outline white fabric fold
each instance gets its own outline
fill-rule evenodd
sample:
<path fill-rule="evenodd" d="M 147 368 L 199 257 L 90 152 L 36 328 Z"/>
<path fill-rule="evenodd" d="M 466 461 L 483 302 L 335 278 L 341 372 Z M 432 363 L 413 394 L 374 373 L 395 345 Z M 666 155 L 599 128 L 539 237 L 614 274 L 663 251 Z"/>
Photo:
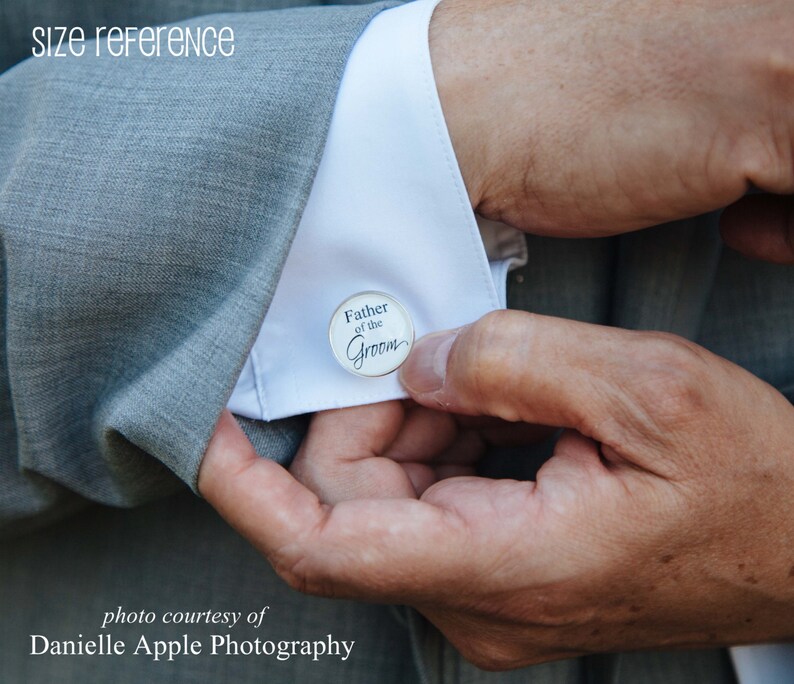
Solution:
<path fill-rule="evenodd" d="M 388 293 L 404 305 L 412 317 L 417 337 L 435 331 L 464 325 L 505 304 L 505 278 L 508 268 L 526 261 L 526 243 L 518 230 L 483 220 L 481 236 L 451 144 L 435 86 L 427 39 L 428 23 L 437 2 L 422 0 L 382 12 L 372 21 L 355 46 L 345 72 L 334 111 L 325 151 L 304 213 L 271 306 L 229 403 L 230 410 L 243 416 L 267 420 L 320 410 L 370 403 L 406 397 L 395 373 L 381 378 L 361 378 L 348 373 L 334 359 L 328 341 L 329 318 L 340 303 L 357 292 L 372 290 Z"/>

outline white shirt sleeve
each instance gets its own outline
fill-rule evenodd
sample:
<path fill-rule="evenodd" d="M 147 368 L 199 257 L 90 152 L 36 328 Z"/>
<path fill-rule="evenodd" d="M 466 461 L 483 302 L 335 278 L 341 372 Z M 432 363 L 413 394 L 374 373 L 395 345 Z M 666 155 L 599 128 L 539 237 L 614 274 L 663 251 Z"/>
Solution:
<path fill-rule="evenodd" d="M 794 682 L 794 644 L 770 644 L 735 647 L 730 649 L 732 659 L 739 684 L 781 684 Z"/>
<path fill-rule="evenodd" d="M 379 13 L 354 46 L 341 84 L 324 153 L 307 204 L 272 303 L 228 405 L 233 412 L 251 418 L 270 420 L 314 411 L 376 402 L 406 397 L 395 373 L 377 378 L 357 377 L 336 362 L 327 338 L 332 312 L 347 298 L 361 291 L 381 291 L 399 300 L 411 316 L 417 337 L 434 331 L 464 325 L 505 304 L 506 274 L 511 265 L 526 262 L 524 235 L 507 226 L 475 219 L 445 124 L 434 81 L 428 46 L 428 24 L 438 0 L 421 0 Z"/>

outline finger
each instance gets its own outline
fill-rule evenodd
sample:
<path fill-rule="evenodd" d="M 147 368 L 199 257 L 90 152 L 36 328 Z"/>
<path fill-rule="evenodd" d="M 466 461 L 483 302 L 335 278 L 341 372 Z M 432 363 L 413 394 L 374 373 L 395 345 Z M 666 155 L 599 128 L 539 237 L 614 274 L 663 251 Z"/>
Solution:
<path fill-rule="evenodd" d="M 477 473 L 474 468 L 469 466 L 457 465 L 452 464 L 450 465 L 440 465 L 435 468 L 436 477 L 438 481 L 451 478 L 473 476 Z"/>
<path fill-rule="evenodd" d="M 446 465 L 463 466 L 473 466 L 484 456 L 487 450 L 486 445 L 479 433 L 472 430 L 469 430 L 460 432 L 454 442 L 446 449 L 439 454 L 433 461 L 434 466 Z"/>
<path fill-rule="evenodd" d="M 487 444 L 506 447 L 530 445 L 545 441 L 553 436 L 558 430 L 554 427 L 517 422 L 509 422 L 489 416 L 457 416 L 456 421 L 461 428 L 475 430 Z"/>
<path fill-rule="evenodd" d="M 455 413 L 494 416 L 505 420 L 570 428 L 598 441 L 614 445 L 663 443 L 679 438 L 682 431 L 670 431 L 670 427 L 708 399 L 709 386 L 706 365 L 712 356 L 697 346 L 669 335 L 634 332 L 514 311 L 499 311 L 487 315 L 476 323 L 456 331 L 432 335 L 418 341 L 402 369 L 401 380 L 417 402 Z"/>
<path fill-rule="evenodd" d="M 284 468 L 273 462 L 259 457 L 237 422 L 228 410 L 223 411 L 199 469 L 198 482 L 199 492 L 231 525 L 267 555 L 313 533 L 325 520 L 328 512 L 315 495 L 296 481 Z"/>
<path fill-rule="evenodd" d="M 553 456 L 538 470 L 536 480 L 538 488 L 543 491 L 553 490 L 558 498 L 562 497 L 561 491 L 569 495 L 571 500 L 582 499 L 582 493 L 587 494 L 589 488 L 605 477 L 609 477 L 610 473 L 607 466 L 601 457 L 598 444 L 574 431 L 565 429 L 556 443 Z M 587 505 L 587 501 L 579 500 L 578 504 Z"/>
<path fill-rule="evenodd" d="M 433 467 L 427 464 L 415 463 L 404 463 L 402 466 L 413 486 L 417 496 L 419 496 L 431 486 L 437 482 L 439 478 Z"/>
<path fill-rule="evenodd" d="M 413 404 L 394 401 L 317 413 L 313 418 L 309 431 L 294 460 L 290 470 L 295 477 L 319 496 L 323 503 L 336 503 L 343 500 L 363 498 L 414 497 L 439 479 L 435 469 L 418 467 L 422 463 L 436 464 L 457 445 L 456 460 L 450 462 L 470 464 L 482 454 L 481 442 L 475 448 L 469 443 L 458 443 L 458 428 L 453 416 Z M 408 470 L 408 463 L 417 464 Z"/>
<path fill-rule="evenodd" d="M 404 421 L 404 410 L 401 402 L 394 401 L 317 413 L 313 418 L 308 432 L 290 468 L 295 478 L 315 492 L 323 503 L 336 503 L 343 500 L 360 498 L 415 497 L 416 491 L 409 476 L 399 464 L 380 457 L 400 434 Z"/>
<path fill-rule="evenodd" d="M 310 453 L 313 463 L 334 465 L 340 462 L 347 462 L 380 455 L 394 442 L 402 429 L 405 417 L 405 412 L 401 401 L 389 401 L 380 403 L 319 412 L 314 415 L 302 448 L 296 457 L 296 461 Z"/>
<path fill-rule="evenodd" d="M 452 446 L 456 441 L 458 434 L 458 428 L 453 416 L 426 408 L 422 406 L 414 405 L 405 410 L 405 419 L 396 437 L 390 446 L 380 452 L 383 456 L 398 462 L 428 462 L 433 460 L 441 453 Z"/>
<path fill-rule="evenodd" d="M 421 404 L 463 414 L 492 416 L 507 421 L 574 427 L 583 422 L 582 406 L 596 383 L 609 374 L 614 358 L 622 355 L 626 333 L 597 326 L 514 311 L 498 311 L 487 315 L 475 323 L 455 331 L 430 335 L 418 341 L 401 371 L 401 380 L 414 399 Z"/>
<path fill-rule="evenodd" d="M 794 264 L 794 197 L 771 195 L 748 195 L 726 209 L 721 216 L 721 233 L 726 244 L 748 257 L 783 264 Z"/>
<path fill-rule="evenodd" d="M 306 592 L 330 596 L 344 596 L 383 601 L 407 601 L 442 595 L 452 579 L 480 568 L 471 551 L 467 521 L 450 510 L 413 499 L 392 500 L 347 501 L 333 507 L 325 505 L 278 464 L 258 456 L 231 414 L 225 411 L 208 446 L 199 473 L 199 491 L 216 510 L 263 554 L 292 586 Z M 474 518 L 490 510 L 491 483 L 486 480 L 475 480 L 484 484 L 481 492 L 470 486 Z M 484 559 L 488 558 L 488 537 L 478 544 Z"/>
<path fill-rule="evenodd" d="M 402 466 L 414 487 L 417 496 L 421 496 L 428 488 L 437 482 L 450 477 L 476 475 L 473 465 L 482 458 L 486 450 L 485 444 L 477 432 L 471 431 L 466 431 L 458 434 L 452 445 L 429 461 L 421 462 L 403 462 Z M 439 415 L 448 415 L 437 412 L 433 412 Z"/>

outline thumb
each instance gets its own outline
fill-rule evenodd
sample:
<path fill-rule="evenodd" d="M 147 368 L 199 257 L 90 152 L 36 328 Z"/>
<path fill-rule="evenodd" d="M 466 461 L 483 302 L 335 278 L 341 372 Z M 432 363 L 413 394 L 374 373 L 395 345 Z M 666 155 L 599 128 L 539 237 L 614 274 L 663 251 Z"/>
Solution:
<path fill-rule="evenodd" d="M 258 455 L 233 416 L 226 409 L 222 414 L 201 463 L 198 479 L 198 490 L 226 521 L 253 544 L 293 588 L 316 595 L 405 603 L 427 594 L 435 596 L 448 587 L 450 577 L 457 572 L 480 575 L 496 555 L 485 550 L 477 559 L 472 559 L 468 526 L 458 513 L 451 509 L 413 499 L 378 499 L 347 501 L 331 506 L 321 503 L 315 495 L 281 466 Z M 477 501 L 479 511 L 491 509 L 492 493 L 496 485 L 482 479 L 483 491 Z M 514 488 L 521 491 L 532 488 L 515 482 Z"/>
<path fill-rule="evenodd" d="M 431 335 L 419 340 L 401 370 L 401 380 L 412 397 L 420 404 L 462 414 L 494 416 L 506 420 L 569 428 L 606 445 L 642 444 L 647 447 L 669 443 L 676 432 L 668 429 L 680 412 L 684 414 L 709 391 L 706 372 L 708 353 L 675 336 L 658 333 L 629 331 L 516 311 L 496 311 L 465 328 Z"/>
<path fill-rule="evenodd" d="M 626 332 L 518 311 L 494 311 L 471 325 L 455 330 L 432 334 L 418 341 L 401 370 L 401 381 L 415 400 L 424 405 L 466 415 L 488 415 L 511 421 L 521 421 L 553 426 L 578 428 L 587 416 L 587 422 L 596 421 L 597 403 L 584 401 L 585 396 L 591 394 L 596 384 L 602 387 L 595 396 L 608 393 L 611 360 L 618 352 Z"/>
<path fill-rule="evenodd" d="M 731 247 L 749 257 L 782 264 L 794 264 L 794 197 L 773 195 L 748 195 L 726 209 L 721 216 L 721 230 L 724 241 Z"/>
<path fill-rule="evenodd" d="M 270 559 L 281 549 L 323 525 L 328 512 L 315 495 L 298 482 L 281 465 L 259 456 L 232 414 L 224 409 L 209 443 L 198 473 L 198 491 L 226 521 Z"/>

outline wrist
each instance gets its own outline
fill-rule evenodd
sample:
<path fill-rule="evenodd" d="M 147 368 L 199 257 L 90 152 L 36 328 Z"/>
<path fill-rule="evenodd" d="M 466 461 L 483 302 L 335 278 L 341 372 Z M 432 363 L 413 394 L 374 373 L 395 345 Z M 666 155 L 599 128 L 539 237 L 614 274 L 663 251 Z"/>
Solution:
<path fill-rule="evenodd" d="M 555 125 L 559 124 L 559 112 L 564 111 L 550 96 L 552 90 L 540 75 L 553 71 L 548 63 L 550 51 L 537 27 L 543 25 L 544 10 L 533 5 L 524 6 L 498 2 L 483 4 L 473 0 L 443 0 L 436 8 L 429 26 L 430 56 L 440 102 L 461 173 L 473 208 L 479 215 L 526 231 L 529 227 L 526 197 L 542 208 L 545 202 L 536 170 L 548 164 L 549 112 Z M 525 48 L 528 31 L 534 31 L 533 48 Z"/>
<path fill-rule="evenodd" d="M 444 117 L 457 160 L 472 206 L 476 210 L 483 200 L 488 155 L 494 151 L 486 134 L 495 129 L 495 123 L 481 113 L 481 102 L 477 87 L 478 71 L 482 65 L 478 64 L 477 51 L 472 49 L 482 38 L 478 33 L 472 11 L 467 10 L 464 3 L 457 0 L 444 0 L 436 8 L 431 19 L 429 30 L 429 49 L 436 86 Z"/>

